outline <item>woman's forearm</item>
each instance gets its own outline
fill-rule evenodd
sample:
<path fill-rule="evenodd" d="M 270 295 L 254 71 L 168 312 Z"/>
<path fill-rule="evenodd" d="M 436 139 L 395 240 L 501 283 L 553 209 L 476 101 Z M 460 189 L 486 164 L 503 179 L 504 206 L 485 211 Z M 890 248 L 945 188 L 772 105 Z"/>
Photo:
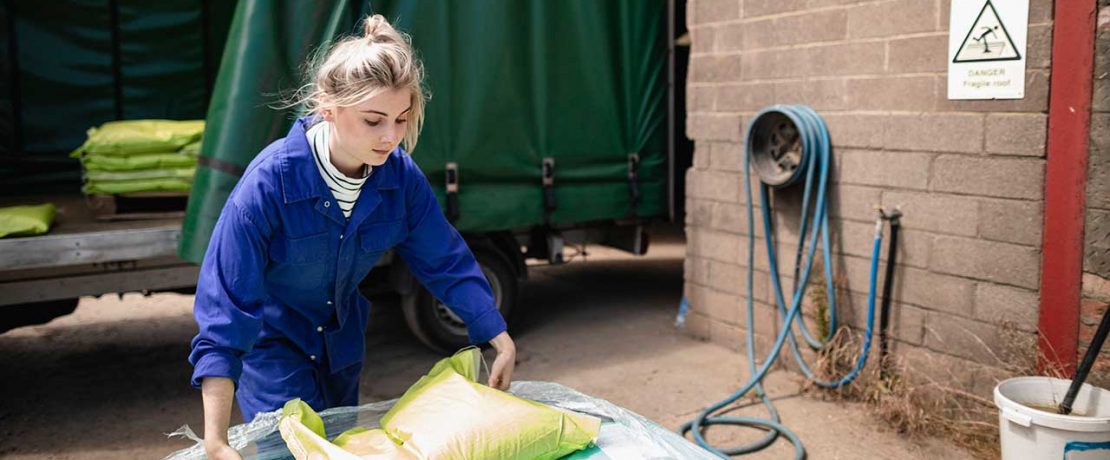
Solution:
<path fill-rule="evenodd" d="M 231 379 L 220 377 L 205 377 L 202 382 L 202 396 L 204 412 L 204 437 L 206 445 L 216 444 L 225 446 L 228 442 L 228 431 L 235 389 L 234 383 Z"/>

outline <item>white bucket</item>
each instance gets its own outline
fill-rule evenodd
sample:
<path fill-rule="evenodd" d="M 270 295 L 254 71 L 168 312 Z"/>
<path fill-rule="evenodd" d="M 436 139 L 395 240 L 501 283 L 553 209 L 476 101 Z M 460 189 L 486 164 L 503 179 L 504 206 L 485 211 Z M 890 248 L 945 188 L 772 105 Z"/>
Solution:
<path fill-rule="evenodd" d="M 1055 408 L 1063 400 L 1071 381 L 1045 377 L 1018 377 L 999 382 L 994 391 L 994 401 L 1000 412 L 1000 431 L 1002 460 L 1037 460 L 1041 459 L 1064 460 L 1110 460 L 1110 391 L 1084 384 L 1081 388 L 1073 405 L 1073 415 L 1064 415 L 1030 408 L 1024 404 L 1033 404 Z"/>

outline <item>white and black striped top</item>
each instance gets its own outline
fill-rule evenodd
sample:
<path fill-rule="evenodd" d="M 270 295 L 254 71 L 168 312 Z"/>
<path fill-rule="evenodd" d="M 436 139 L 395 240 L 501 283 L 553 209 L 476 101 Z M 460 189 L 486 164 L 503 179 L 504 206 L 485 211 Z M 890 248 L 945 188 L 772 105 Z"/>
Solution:
<path fill-rule="evenodd" d="M 306 136 L 313 151 L 320 174 L 335 198 L 345 218 L 349 219 L 363 184 L 370 175 L 371 169 L 370 165 L 364 165 L 363 176 L 359 178 L 352 178 L 340 172 L 330 160 L 329 133 L 329 122 L 322 121 L 317 123 L 308 129 Z"/>

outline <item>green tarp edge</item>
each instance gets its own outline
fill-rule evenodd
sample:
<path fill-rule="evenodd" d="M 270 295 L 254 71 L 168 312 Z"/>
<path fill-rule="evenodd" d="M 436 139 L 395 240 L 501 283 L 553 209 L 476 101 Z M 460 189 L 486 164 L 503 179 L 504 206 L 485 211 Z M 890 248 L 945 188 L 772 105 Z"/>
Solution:
<path fill-rule="evenodd" d="M 324 43 L 353 27 L 356 17 L 365 13 L 355 9 L 355 2 L 340 0 L 305 2 L 281 2 L 266 0 L 241 0 L 237 6 L 206 118 L 206 129 L 200 152 L 201 159 L 189 199 L 178 252 L 181 259 L 201 263 L 216 221 L 242 170 L 265 145 L 285 135 L 295 116 L 293 110 L 276 110 L 271 107 L 280 102 L 282 94 L 288 94 L 299 86 L 306 57 Z M 212 168 L 209 164 L 229 165 L 240 169 L 229 171 Z M 202 157 L 214 158 L 218 162 L 205 162 Z"/>

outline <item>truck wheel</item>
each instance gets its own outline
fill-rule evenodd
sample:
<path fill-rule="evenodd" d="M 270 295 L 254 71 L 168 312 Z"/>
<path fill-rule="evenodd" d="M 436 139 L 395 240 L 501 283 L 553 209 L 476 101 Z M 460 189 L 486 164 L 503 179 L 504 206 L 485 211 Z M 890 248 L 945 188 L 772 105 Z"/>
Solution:
<path fill-rule="evenodd" d="M 449 354 L 470 345 L 465 323 L 446 306 L 432 295 L 423 286 L 419 286 L 414 295 L 403 298 L 403 311 L 409 328 L 420 341 L 438 352 Z M 508 259 L 493 248 L 475 245 L 472 249 L 480 267 L 490 284 L 497 307 L 503 316 L 508 320 L 515 304 L 519 289 L 517 277 Z"/>
<path fill-rule="evenodd" d="M 71 298 L 14 305 L 0 306 L 0 312 L 4 312 L 0 318 L 0 333 L 19 327 L 42 324 L 46 323 L 56 318 L 70 314 L 75 310 L 79 302 L 79 298 Z"/>

